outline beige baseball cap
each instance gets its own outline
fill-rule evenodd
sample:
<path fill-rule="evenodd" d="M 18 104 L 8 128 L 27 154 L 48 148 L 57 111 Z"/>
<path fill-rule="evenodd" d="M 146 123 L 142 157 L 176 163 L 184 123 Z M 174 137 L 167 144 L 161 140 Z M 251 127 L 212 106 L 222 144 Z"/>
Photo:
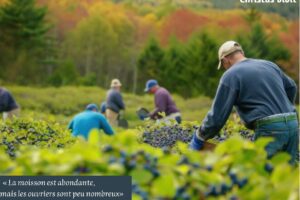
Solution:
<path fill-rule="evenodd" d="M 111 82 L 111 87 L 117 87 L 122 86 L 121 81 L 120 83 L 119 79 L 113 79 Z"/>
<path fill-rule="evenodd" d="M 218 53 L 219 61 L 218 69 L 220 69 L 222 66 L 222 59 L 232 53 L 239 50 L 242 51 L 243 51 L 243 50 L 240 44 L 234 41 L 225 41 L 227 42 L 223 43 L 219 49 Z"/>

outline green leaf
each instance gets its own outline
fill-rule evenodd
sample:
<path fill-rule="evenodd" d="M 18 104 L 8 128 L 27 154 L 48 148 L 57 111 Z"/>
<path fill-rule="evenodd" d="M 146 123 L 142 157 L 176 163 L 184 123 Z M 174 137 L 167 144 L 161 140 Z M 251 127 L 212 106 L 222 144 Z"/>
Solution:
<path fill-rule="evenodd" d="M 125 171 L 122 165 L 118 163 L 114 163 L 109 166 L 109 171 L 117 175 L 120 175 L 124 173 Z"/>
<path fill-rule="evenodd" d="M 175 186 L 175 180 L 173 174 L 165 174 L 154 181 L 153 185 L 152 190 L 155 195 L 155 196 L 168 197 L 170 198 L 174 196 L 176 191 Z"/>
<path fill-rule="evenodd" d="M 228 153 L 240 152 L 242 150 L 243 146 L 243 140 L 239 137 L 233 137 L 227 140 L 227 141 L 220 144 L 216 147 L 215 152 L 220 155 L 222 155 Z"/>
<path fill-rule="evenodd" d="M 260 138 L 255 142 L 256 146 L 260 148 L 264 148 L 267 144 L 274 140 L 273 138 L 267 137 L 263 137 L 265 138 Z"/>
<path fill-rule="evenodd" d="M 217 172 L 200 171 L 198 172 L 193 172 L 193 174 L 194 178 L 198 180 L 198 181 L 202 181 L 206 183 L 215 184 L 217 184 L 223 181 L 223 178 L 221 174 Z"/>
<path fill-rule="evenodd" d="M 181 165 L 176 167 L 176 171 L 177 171 L 181 174 L 185 176 L 187 175 L 190 169 L 190 167 L 186 165 Z"/>
<path fill-rule="evenodd" d="M 98 144 L 98 143 L 100 140 L 100 136 L 99 136 L 100 134 L 98 130 L 97 129 L 93 129 L 89 134 L 88 141 L 89 144 L 94 145 Z"/>
<path fill-rule="evenodd" d="M 271 179 L 272 183 L 274 184 L 279 183 L 283 180 L 285 180 L 287 175 L 291 174 L 291 166 L 288 165 L 288 164 L 284 164 L 282 165 L 276 166 L 272 174 Z"/>
<path fill-rule="evenodd" d="M 281 152 L 282 153 L 279 153 L 273 156 L 271 160 L 272 164 L 274 165 L 278 165 L 284 163 L 288 163 L 288 162 L 291 158 L 289 154 Z"/>
<path fill-rule="evenodd" d="M 133 194 L 132 196 L 132 200 L 142 200 L 142 198 L 136 194 Z"/>
<path fill-rule="evenodd" d="M 132 175 L 133 181 L 134 181 L 138 183 L 139 184 L 145 184 L 149 182 L 152 178 L 152 174 L 149 172 L 143 169 L 137 169 L 133 170 L 130 174 L 131 177 Z"/>
<path fill-rule="evenodd" d="M 177 155 L 167 155 L 169 156 L 165 156 L 161 158 L 160 158 L 158 162 L 160 163 L 158 164 L 165 165 L 171 165 L 175 164 L 174 165 L 178 162 L 179 156 Z"/>
<path fill-rule="evenodd" d="M 265 188 L 257 187 L 256 187 L 249 193 L 247 193 L 247 199 L 263 200 L 268 199 L 267 196 L 267 192 L 266 194 Z"/>

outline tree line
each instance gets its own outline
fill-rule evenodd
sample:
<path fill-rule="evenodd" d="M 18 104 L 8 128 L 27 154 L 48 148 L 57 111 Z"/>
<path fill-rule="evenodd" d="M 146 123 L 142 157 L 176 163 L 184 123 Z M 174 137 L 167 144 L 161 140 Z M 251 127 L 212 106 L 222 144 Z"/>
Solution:
<path fill-rule="evenodd" d="M 87 17 L 83 19 L 63 38 L 59 38 L 56 33 L 58 29 L 47 18 L 47 7 L 37 5 L 35 0 L 10 0 L 10 2 L 0 7 L 0 51 L 1 55 L 0 62 L 0 80 L 8 83 L 28 85 L 54 86 L 71 85 L 95 85 L 108 88 L 111 78 L 118 78 L 122 81 L 125 90 L 137 93 L 142 93 L 146 80 L 152 78 L 157 79 L 161 85 L 167 87 L 170 91 L 178 94 L 186 98 L 201 95 L 214 96 L 222 71 L 216 70 L 218 62 L 217 53 L 219 45 L 224 41 L 210 34 L 205 30 L 197 31 L 185 42 L 180 41 L 176 36 L 171 37 L 168 45 L 162 46 L 156 35 L 151 36 L 144 45 L 141 45 L 133 21 L 123 12 L 116 10 L 112 3 L 105 6 L 97 5 L 88 9 Z M 259 22 L 257 13 L 253 12 L 246 16 L 252 31 L 244 33 L 238 33 L 234 36 L 244 48 L 247 57 L 270 59 L 275 62 L 290 59 L 290 53 L 282 44 L 277 36 L 270 36 Z"/>

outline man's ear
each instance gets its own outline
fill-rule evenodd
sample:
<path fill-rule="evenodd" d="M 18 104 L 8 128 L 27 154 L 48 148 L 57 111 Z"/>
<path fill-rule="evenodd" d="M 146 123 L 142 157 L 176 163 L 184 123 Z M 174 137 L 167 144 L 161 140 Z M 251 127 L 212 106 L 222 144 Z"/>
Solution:
<path fill-rule="evenodd" d="M 221 64 L 225 65 L 229 63 L 229 59 L 226 57 L 225 56 L 222 60 L 223 63 Z"/>

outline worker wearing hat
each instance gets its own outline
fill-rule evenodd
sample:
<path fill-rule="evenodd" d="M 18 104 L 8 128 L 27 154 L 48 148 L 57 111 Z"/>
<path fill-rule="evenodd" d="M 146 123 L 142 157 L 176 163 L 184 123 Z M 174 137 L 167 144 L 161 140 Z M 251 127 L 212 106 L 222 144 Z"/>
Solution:
<path fill-rule="evenodd" d="M 291 162 L 294 162 L 298 156 L 298 149 L 299 145 L 298 136 L 299 135 L 298 128 L 299 128 L 296 111 L 294 106 L 297 91 L 297 87 L 294 81 L 283 72 L 277 65 L 272 62 L 264 60 L 246 58 L 241 45 L 234 41 L 227 41 L 220 47 L 218 52 L 219 60 L 218 70 L 223 67 L 226 71 L 221 78 L 211 109 L 206 116 L 201 125 L 194 135 L 190 145 L 191 149 L 199 150 L 203 147 L 204 141 L 215 136 L 221 130 L 228 118 L 233 107 L 235 107 L 240 117 L 247 127 L 255 131 L 255 139 L 262 137 L 271 137 L 275 139 L 266 146 L 268 158 L 270 158 L 276 153 L 282 151 L 289 153 L 291 157 Z"/>
<path fill-rule="evenodd" d="M 121 91 L 121 86 L 122 86 L 121 82 L 117 79 L 113 79 L 111 82 L 111 87 L 109 91 L 107 92 L 106 105 L 106 116 L 110 124 L 114 126 L 117 126 L 118 122 L 118 116 L 120 112 L 120 111 L 125 109 L 125 105 L 120 91 Z"/>
<path fill-rule="evenodd" d="M 145 90 L 144 91 L 155 95 L 155 109 L 148 115 L 153 119 L 159 119 L 163 117 L 159 114 L 164 112 L 166 116 L 165 119 L 174 119 L 179 123 L 181 123 L 181 115 L 174 102 L 169 92 L 164 88 L 159 86 L 157 81 L 152 79 L 147 81 Z"/>
<path fill-rule="evenodd" d="M 100 130 L 102 129 L 108 135 L 113 135 L 114 133 L 111 127 L 104 116 L 102 114 L 98 113 L 98 106 L 95 104 L 89 104 L 88 106 L 87 104 L 85 111 L 82 112 L 78 114 L 73 118 L 69 124 L 68 129 L 72 131 L 72 135 L 75 136 L 81 136 L 87 140 L 89 136 L 89 134 L 93 129 Z"/>

